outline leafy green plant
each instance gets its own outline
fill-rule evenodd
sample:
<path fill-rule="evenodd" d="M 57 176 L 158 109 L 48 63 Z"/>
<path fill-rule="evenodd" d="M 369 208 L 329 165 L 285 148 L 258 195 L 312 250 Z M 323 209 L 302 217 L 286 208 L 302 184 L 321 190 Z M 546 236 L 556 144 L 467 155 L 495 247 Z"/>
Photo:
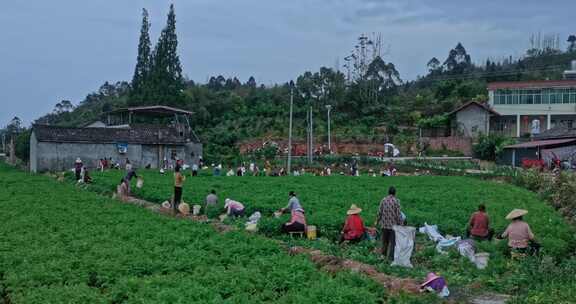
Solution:
<path fill-rule="evenodd" d="M 501 154 L 505 146 L 513 143 L 512 139 L 502 136 L 491 134 L 489 135 L 481 135 L 478 139 L 478 143 L 473 146 L 473 150 L 476 157 L 483 160 L 489 160 L 493 161 L 496 160 L 497 156 Z"/>

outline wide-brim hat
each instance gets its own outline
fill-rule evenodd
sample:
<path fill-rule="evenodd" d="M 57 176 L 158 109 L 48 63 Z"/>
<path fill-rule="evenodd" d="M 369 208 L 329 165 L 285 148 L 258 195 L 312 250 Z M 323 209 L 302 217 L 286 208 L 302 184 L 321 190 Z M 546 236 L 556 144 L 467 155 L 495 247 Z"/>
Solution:
<path fill-rule="evenodd" d="M 358 214 L 362 212 L 362 209 L 357 206 L 358 205 L 352 204 L 350 208 L 347 212 L 347 215 L 351 215 Z"/>
<path fill-rule="evenodd" d="M 83 161 L 79 158 L 77 158 L 75 162 L 77 163 L 81 163 Z"/>
<path fill-rule="evenodd" d="M 515 209 L 509 213 L 506 217 L 507 220 L 511 220 L 525 215 L 529 212 L 528 211 L 523 209 Z"/>
<path fill-rule="evenodd" d="M 436 275 L 436 274 L 431 272 L 427 274 L 426 281 L 420 285 L 423 287 L 427 285 L 433 281 L 440 278 L 440 276 Z"/>

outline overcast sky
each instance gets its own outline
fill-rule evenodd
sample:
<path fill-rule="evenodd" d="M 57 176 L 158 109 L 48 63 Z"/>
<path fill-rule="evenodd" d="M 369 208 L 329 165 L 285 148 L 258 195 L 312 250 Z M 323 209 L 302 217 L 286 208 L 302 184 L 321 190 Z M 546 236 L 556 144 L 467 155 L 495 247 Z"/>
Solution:
<path fill-rule="evenodd" d="M 185 75 L 198 82 L 205 82 L 210 75 L 238 76 L 243 82 L 252 74 L 261 83 L 268 84 L 287 81 L 307 70 L 315 71 L 321 66 L 334 67 L 338 58 L 347 56 L 361 33 L 381 32 L 389 50 L 385 60 L 395 63 L 403 79 L 412 79 L 424 73 L 427 60 L 436 55 L 441 61 L 460 40 L 476 62 L 513 55 L 520 56 L 527 47 L 530 33 L 559 33 L 563 43 L 569 33 L 576 33 L 576 0 L 485 0 L 481 1 L 425 0 L 173 0 L 176 7 L 179 51 Z M 89 1 L 67 0 L 0 0 L 0 125 L 4 125 L 14 116 L 19 116 L 27 124 L 44 113 L 50 112 L 58 101 L 67 99 L 76 104 L 105 81 L 130 80 L 135 62 L 142 7 L 148 8 L 151 16 L 153 42 L 164 25 L 170 1 L 150 0 L 107 0 Z"/>

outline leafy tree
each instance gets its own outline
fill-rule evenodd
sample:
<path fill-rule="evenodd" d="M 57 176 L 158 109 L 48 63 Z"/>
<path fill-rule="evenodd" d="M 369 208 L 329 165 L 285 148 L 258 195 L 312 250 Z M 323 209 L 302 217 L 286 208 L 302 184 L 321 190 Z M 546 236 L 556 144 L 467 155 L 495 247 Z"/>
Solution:
<path fill-rule="evenodd" d="M 435 57 L 433 57 L 427 64 L 428 69 L 430 74 L 434 74 L 440 71 L 442 67 L 440 61 Z"/>
<path fill-rule="evenodd" d="M 146 101 L 148 98 L 148 93 L 150 77 L 151 63 L 151 42 L 149 32 L 151 25 L 149 21 L 149 16 L 147 10 L 143 8 L 142 15 L 142 23 L 138 49 L 137 62 L 131 84 L 131 90 L 129 98 L 130 104 L 133 104 L 139 101 Z"/>
<path fill-rule="evenodd" d="M 247 86 L 250 88 L 256 88 L 257 84 L 255 78 L 252 76 L 251 76 L 246 83 L 246 87 Z"/>
<path fill-rule="evenodd" d="M 182 92 L 184 88 L 184 82 L 180 60 L 177 52 L 178 42 L 176 31 L 176 17 L 173 3 L 169 11 L 165 28 L 162 31 L 158 42 L 152 55 L 151 84 L 151 92 L 147 102 L 160 103 L 166 103 L 174 105 L 179 104 L 183 101 L 183 96 Z"/>
<path fill-rule="evenodd" d="M 450 51 L 448 56 L 443 65 L 444 70 L 445 70 L 451 74 L 461 74 L 467 71 L 471 68 L 472 64 L 471 62 L 471 58 L 462 44 L 458 43 L 456 47 Z"/>
<path fill-rule="evenodd" d="M 20 118 L 16 116 L 16 117 L 13 118 L 7 126 L 6 129 L 7 133 L 11 136 L 13 136 L 21 132 L 23 128 L 22 127 L 22 122 Z"/>
<path fill-rule="evenodd" d="M 396 69 L 393 63 L 385 63 L 379 55 L 369 64 L 366 75 L 366 79 L 371 82 L 377 96 L 379 96 L 384 92 L 394 89 L 402 83 L 399 72 Z"/>
<path fill-rule="evenodd" d="M 568 38 L 567 42 L 569 42 L 568 51 L 569 52 L 575 52 L 576 50 L 576 35 L 570 35 Z"/>
<path fill-rule="evenodd" d="M 73 104 L 68 100 L 62 100 L 62 101 L 56 104 L 53 112 L 56 114 L 60 114 L 68 112 L 71 112 L 74 108 Z"/>

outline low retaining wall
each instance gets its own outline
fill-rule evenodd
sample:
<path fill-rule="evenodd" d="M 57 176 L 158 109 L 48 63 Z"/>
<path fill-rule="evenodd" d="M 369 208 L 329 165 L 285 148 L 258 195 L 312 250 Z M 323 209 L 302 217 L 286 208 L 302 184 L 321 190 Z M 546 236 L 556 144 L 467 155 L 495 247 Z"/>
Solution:
<path fill-rule="evenodd" d="M 458 137 L 451 136 L 449 137 L 423 137 L 423 140 L 430 144 L 429 149 L 438 150 L 442 150 L 444 149 L 454 151 L 458 151 L 462 152 L 466 156 L 472 156 L 473 153 L 472 148 L 472 138 Z"/>

